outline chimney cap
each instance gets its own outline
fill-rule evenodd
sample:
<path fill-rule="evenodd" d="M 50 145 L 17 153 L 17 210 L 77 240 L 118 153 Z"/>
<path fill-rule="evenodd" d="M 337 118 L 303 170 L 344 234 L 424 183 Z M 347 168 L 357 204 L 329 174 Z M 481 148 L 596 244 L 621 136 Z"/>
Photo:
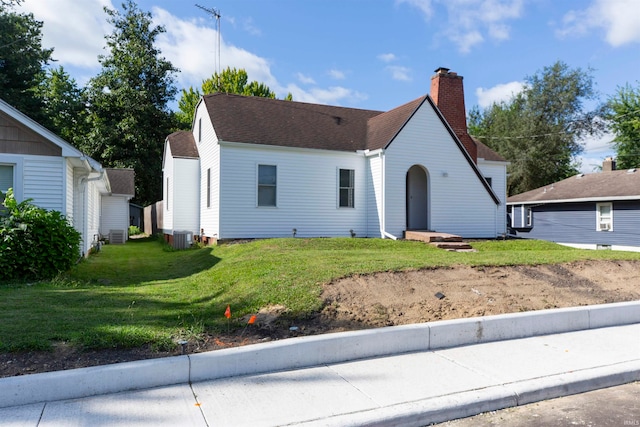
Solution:
<path fill-rule="evenodd" d="M 449 68 L 443 67 L 439 67 L 435 70 L 434 71 L 438 74 L 447 74 L 450 70 Z"/>

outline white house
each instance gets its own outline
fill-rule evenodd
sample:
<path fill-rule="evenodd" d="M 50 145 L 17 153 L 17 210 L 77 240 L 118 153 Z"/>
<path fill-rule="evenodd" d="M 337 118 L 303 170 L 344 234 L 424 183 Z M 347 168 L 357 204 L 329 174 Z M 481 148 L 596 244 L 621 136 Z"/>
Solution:
<path fill-rule="evenodd" d="M 204 96 L 197 106 L 191 131 L 172 134 L 166 139 L 164 157 L 164 232 L 170 241 L 174 232 L 187 231 L 207 241 L 238 238 L 346 236 L 400 238 L 406 230 L 432 230 L 460 235 L 464 237 L 493 238 L 506 233 L 506 160 L 467 135 L 462 78 L 440 67 L 432 79 L 431 93 L 392 110 L 384 112 L 217 93 Z"/>
<path fill-rule="evenodd" d="M 132 170 L 105 169 L 98 162 L 87 156 L 53 133 L 14 108 L 0 99 L 0 191 L 5 192 L 11 187 L 18 202 L 30 198 L 36 206 L 49 210 L 56 210 L 65 215 L 82 236 L 81 249 L 83 254 L 87 254 L 100 235 L 112 230 L 122 231 L 125 239 L 128 228 L 128 202 L 134 195 Z"/>

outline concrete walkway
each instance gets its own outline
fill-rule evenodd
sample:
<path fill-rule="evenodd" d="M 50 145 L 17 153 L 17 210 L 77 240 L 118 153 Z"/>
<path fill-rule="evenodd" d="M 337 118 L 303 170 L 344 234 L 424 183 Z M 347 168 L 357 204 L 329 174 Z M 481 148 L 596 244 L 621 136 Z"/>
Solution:
<path fill-rule="evenodd" d="M 421 426 L 493 410 L 640 380 L 640 302 L 631 302 L 448 321 L 300 338 L 186 356 L 0 379 L 0 425 L 39 426 L 134 425 L 175 426 L 280 426 L 286 425 L 335 426 L 388 425 Z"/>

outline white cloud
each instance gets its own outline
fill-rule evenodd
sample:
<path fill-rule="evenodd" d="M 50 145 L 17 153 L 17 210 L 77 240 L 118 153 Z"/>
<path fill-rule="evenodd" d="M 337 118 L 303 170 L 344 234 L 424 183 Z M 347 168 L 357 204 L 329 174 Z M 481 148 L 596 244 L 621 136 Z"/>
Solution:
<path fill-rule="evenodd" d="M 432 0 L 397 0 L 396 2 L 399 4 L 406 3 L 420 10 L 427 19 L 430 19 L 433 14 Z"/>
<path fill-rule="evenodd" d="M 111 0 L 87 0 L 80 2 L 76 0 L 59 0 L 55 1 L 26 1 L 20 6 L 20 10 L 32 13 L 36 19 L 43 22 L 43 47 L 47 48 L 54 47 L 53 57 L 60 64 L 64 66 L 75 66 L 95 69 L 99 68 L 98 55 L 105 53 L 103 48 L 106 44 L 104 36 L 112 33 L 112 27 L 107 22 L 107 15 L 102 8 L 107 7 L 114 10 Z"/>
<path fill-rule="evenodd" d="M 599 170 L 598 166 L 601 166 L 604 159 L 610 156 L 615 157 L 615 151 L 613 148 L 612 142 L 615 136 L 611 133 L 607 132 L 599 136 L 588 137 L 579 142 L 585 147 L 583 153 L 576 159 L 581 163 L 581 167 L 580 171 L 583 173 L 591 173 Z"/>
<path fill-rule="evenodd" d="M 343 71 L 335 69 L 331 69 L 328 73 L 330 77 L 336 80 L 343 80 L 346 78 L 346 74 Z"/>
<path fill-rule="evenodd" d="M 570 11 L 563 18 L 564 27 L 557 32 L 559 37 L 572 36 L 582 36 L 594 29 L 600 29 L 604 31 L 606 41 L 612 46 L 617 47 L 629 43 L 640 42 L 640 3 L 636 0 L 594 0 L 587 9 Z"/>
<path fill-rule="evenodd" d="M 401 66 L 387 66 L 385 69 L 391 73 L 393 79 L 399 81 L 412 81 L 411 72 L 409 68 Z"/>
<path fill-rule="evenodd" d="M 327 89 L 318 88 L 314 88 L 310 90 L 304 90 L 294 84 L 291 84 L 286 87 L 286 91 L 291 93 L 295 101 L 332 105 L 351 105 L 367 99 L 366 95 L 350 89 L 339 86 L 331 87 Z"/>
<path fill-rule="evenodd" d="M 203 80 L 213 75 L 218 69 L 222 70 L 228 67 L 246 69 L 250 81 L 256 80 L 269 86 L 272 90 L 276 90 L 277 82 L 270 70 L 270 66 L 267 60 L 245 50 L 226 43 L 224 37 L 220 37 L 220 49 L 218 53 L 218 33 L 215 29 L 208 27 L 203 19 L 183 20 L 160 8 L 153 8 L 154 23 L 166 27 L 166 32 L 158 37 L 157 44 L 166 58 L 181 71 L 178 76 L 180 84 L 186 87 L 190 86 L 199 87 Z M 218 56 L 221 62 L 218 65 Z"/>
<path fill-rule="evenodd" d="M 491 88 L 486 89 L 484 88 L 477 88 L 475 92 L 478 99 L 478 105 L 482 108 L 490 107 L 493 103 L 499 103 L 503 101 L 509 101 L 513 96 L 522 91 L 524 87 L 524 83 L 515 81 L 503 84 L 499 84 Z"/>
<path fill-rule="evenodd" d="M 297 73 L 296 76 L 299 81 L 304 84 L 314 84 L 316 83 L 314 79 L 301 73 Z"/>
<path fill-rule="evenodd" d="M 442 20 L 443 34 L 457 45 L 459 50 L 464 53 L 468 52 L 475 46 L 485 41 L 487 37 L 492 40 L 501 41 L 509 39 L 510 35 L 510 27 L 506 22 L 521 17 L 524 9 L 524 0 L 397 0 L 401 3 L 407 3 L 421 11 L 427 21 L 431 21 L 437 6 L 445 9 L 447 17 Z"/>
<path fill-rule="evenodd" d="M 385 54 L 381 54 L 376 57 L 383 62 L 387 63 L 395 61 L 397 58 L 395 54 L 391 53 L 387 53 Z"/>

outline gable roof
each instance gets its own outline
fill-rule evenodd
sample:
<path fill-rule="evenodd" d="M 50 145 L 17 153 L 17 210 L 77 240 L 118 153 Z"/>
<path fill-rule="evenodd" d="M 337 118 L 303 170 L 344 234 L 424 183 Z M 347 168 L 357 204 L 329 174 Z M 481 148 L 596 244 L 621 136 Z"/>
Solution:
<path fill-rule="evenodd" d="M 387 147 L 406 123 L 424 102 L 427 96 L 423 96 L 417 99 L 389 111 L 370 118 L 368 122 L 368 131 L 367 135 L 366 148 L 373 150 Z"/>
<path fill-rule="evenodd" d="M 199 154 L 197 148 L 192 132 L 188 131 L 178 131 L 171 134 L 166 138 L 170 146 L 172 157 L 192 158 L 199 158 Z"/>
<path fill-rule="evenodd" d="M 219 140 L 229 142 L 242 142 L 255 144 L 343 151 L 355 151 L 365 149 L 367 137 L 367 120 L 380 114 L 380 111 L 376 111 L 307 103 L 279 100 L 261 97 L 250 97 L 231 94 L 217 93 L 202 97 Z M 257 122 L 261 126 L 254 126 Z"/>
<path fill-rule="evenodd" d="M 509 197 L 507 201 L 509 204 L 520 203 L 557 203 L 583 201 L 628 200 L 640 199 L 640 171 L 631 168 L 629 171 L 623 170 L 577 175 L 558 182 L 523 193 Z"/>
<path fill-rule="evenodd" d="M 135 194 L 135 189 L 134 182 L 135 174 L 133 169 L 123 169 L 105 168 L 106 173 L 109 181 L 112 194 L 127 195 L 133 197 Z"/>
<path fill-rule="evenodd" d="M 477 148 L 477 157 L 482 158 L 487 161 L 506 162 L 508 161 L 499 154 L 476 138 L 471 137 L 476 144 Z"/>

